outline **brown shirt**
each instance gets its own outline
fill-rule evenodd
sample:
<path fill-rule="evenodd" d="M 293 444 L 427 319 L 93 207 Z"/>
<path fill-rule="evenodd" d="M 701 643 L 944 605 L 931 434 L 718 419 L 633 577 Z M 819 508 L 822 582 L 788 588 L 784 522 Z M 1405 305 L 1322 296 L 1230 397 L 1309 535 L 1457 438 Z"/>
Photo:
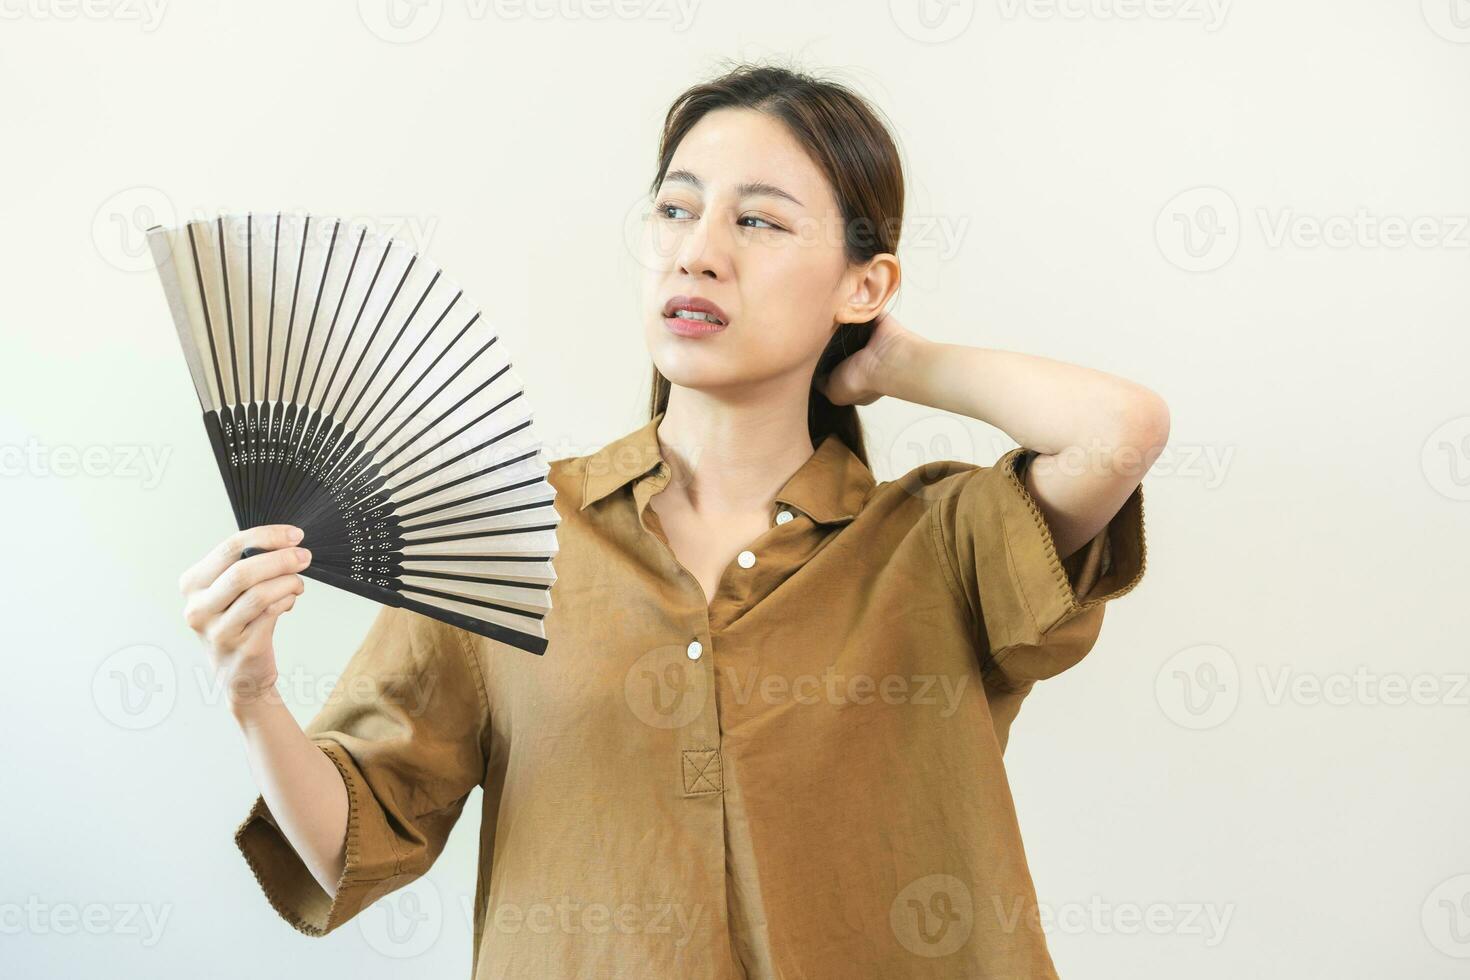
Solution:
<path fill-rule="evenodd" d="M 670 550 L 649 499 L 672 479 L 657 444 L 658 417 L 593 454 L 550 463 L 561 522 L 546 655 L 539 657 L 402 609 L 384 607 L 307 733 L 339 767 L 351 798 L 344 874 L 332 901 L 296 857 L 259 798 L 234 838 L 275 909 L 301 933 L 323 936 L 431 867 L 473 789 L 482 788 L 474 978 L 626 977 L 641 980 L 869 980 L 1054 977 L 1002 759 L 1010 725 L 1033 683 L 1075 665 L 1095 644 L 1107 602 L 1133 589 L 1145 569 L 1141 486 L 1090 544 L 1060 562 L 1042 515 L 1017 474 L 1033 452 L 1014 448 L 991 466 L 940 460 L 881 484 L 836 435 L 826 439 L 775 496 L 768 527 L 725 571 L 712 602 Z"/>

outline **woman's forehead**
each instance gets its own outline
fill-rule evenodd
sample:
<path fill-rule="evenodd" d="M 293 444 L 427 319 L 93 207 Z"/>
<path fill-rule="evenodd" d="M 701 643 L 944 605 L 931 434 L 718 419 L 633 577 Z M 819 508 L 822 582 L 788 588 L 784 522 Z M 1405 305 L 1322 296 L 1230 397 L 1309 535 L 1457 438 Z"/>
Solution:
<path fill-rule="evenodd" d="M 664 184 L 674 181 L 706 194 L 724 194 L 747 189 L 751 197 L 775 187 L 794 198 L 801 206 L 817 210 L 832 204 L 825 177 L 803 147 L 780 120 L 765 113 L 748 110 L 714 110 L 702 118 L 682 140 L 672 156 Z"/>

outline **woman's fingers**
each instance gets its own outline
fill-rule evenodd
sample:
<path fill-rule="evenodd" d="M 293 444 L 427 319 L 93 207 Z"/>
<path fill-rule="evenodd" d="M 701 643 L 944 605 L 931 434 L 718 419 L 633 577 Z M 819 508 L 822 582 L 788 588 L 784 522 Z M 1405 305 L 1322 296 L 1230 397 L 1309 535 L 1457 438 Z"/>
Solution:
<path fill-rule="evenodd" d="M 178 584 L 182 595 L 208 588 L 232 564 L 239 559 L 241 553 L 247 546 L 271 550 L 289 547 L 297 542 L 291 538 L 294 532 L 300 529 L 284 524 L 257 526 L 233 533 L 213 548 L 199 561 L 182 574 Z"/>
<path fill-rule="evenodd" d="M 304 582 L 299 575 L 287 574 L 274 577 L 253 585 L 240 594 L 208 627 L 207 637 L 217 650 L 227 650 L 237 646 L 242 634 L 256 619 L 268 614 L 283 599 L 297 595 L 304 589 Z"/>
<path fill-rule="evenodd" d="M 275 601 L 262 613 L 253 620 L 241 631 L 240 638 L 241 645 L 247 645 L 255 641 L 260 634 L 273 632 L 274 625 L 280 616 L 292 609 L 299 593 L 293 592 Z"/>
<path fill-rule="evenodd" d="M 288 547 L 236 560 L 225 568 L 211 584 L 191 594 L 185 610 L 185 621 L 196 631 L 203 631 L 214 618 L 221 614 L 251 588 L 265 581 L 299 572 L 309 564 L 311 554 L 305 549 Z M 249 618 L 253 618 L 262 610 L 257 609 Z"/>

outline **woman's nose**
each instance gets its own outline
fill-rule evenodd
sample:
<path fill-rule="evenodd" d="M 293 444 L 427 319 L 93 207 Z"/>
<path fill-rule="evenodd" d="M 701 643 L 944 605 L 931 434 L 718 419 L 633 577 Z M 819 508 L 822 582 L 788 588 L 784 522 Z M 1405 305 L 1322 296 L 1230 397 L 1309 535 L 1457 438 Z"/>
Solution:
<path fill-rule="evenodd" d="M 676 263 L 680 271 L 691 276 L 708 275 L 717 278 L 724 278 L 728 271 L 729 259 L 729 241 L 712 223 L 711 215 L 707 214 L 699 219 L 680 244 L 676 257 Z"/>

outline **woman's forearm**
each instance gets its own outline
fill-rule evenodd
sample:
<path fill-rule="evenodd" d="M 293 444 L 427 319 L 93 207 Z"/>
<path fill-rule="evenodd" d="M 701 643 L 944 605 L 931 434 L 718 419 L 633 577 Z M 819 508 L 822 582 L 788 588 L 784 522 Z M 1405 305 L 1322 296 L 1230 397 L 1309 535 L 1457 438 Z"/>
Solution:
<path fill-rule="evenodd" d="M 244 736 L 249 765 L 256 784 L 277 825 L 317 882 L 332 897 L 345 864 L 345 842 L 349 812 L 347 789 L 340 772 L 330 758 L 310 740 L 273 689 L 267 695 L 247 705 L 235 707 L 233 712 Z"/>
<path fill-rule="evenodd" d="M 1057 454 L 1075 446 L 1094 451 L 1132 444 L 1139 432 L 1154 428 L 1158 414 L 1168 414 L 1161 399 L 1145 386 L 1093 369 L 1025 353 L 937 342 L 911 334 L 885 356 L 876 384 L 884 394 L 984 421 L 999 428 L 1019 444 L 1045 454 Z"/>

